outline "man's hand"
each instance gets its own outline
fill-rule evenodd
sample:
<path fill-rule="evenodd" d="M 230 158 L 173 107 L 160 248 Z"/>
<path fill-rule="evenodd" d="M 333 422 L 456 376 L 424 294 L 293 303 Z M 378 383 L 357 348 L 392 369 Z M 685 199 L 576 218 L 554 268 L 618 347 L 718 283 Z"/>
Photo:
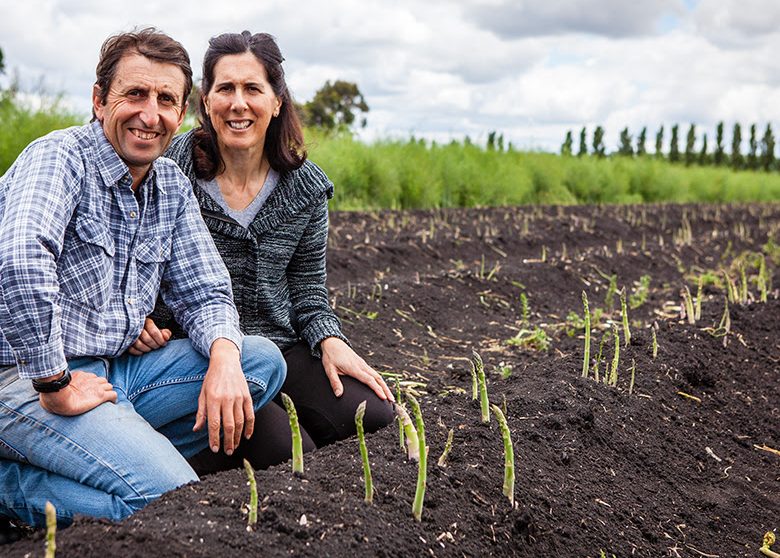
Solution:
<path fill-rule="evenodd" d="M 223 431 L 224 450 L 227 455 L 231 455 L 240 442 L 242 433 L 247 439 L 252 435 L 254 427 L 254 410 L 249 388 L 241 367 L 239 350 L 230 340 L 219 338 L 211 345 L 209 367 L 205 376 L 199 399 L 194 431 L 199 431 L 207 422 L 209 437 L 209 445 L 214 453 L 220 450 L 220 427 Z"/>
<path fill-rule="evenodd" d="M 52 413 L 65 416 L 74 416 L 82 414 L 93 409 L 104 402 L 117 402 L 117 393 L 113 390 L 113 386 L 104 378 L 89 372 L 79 371 L 74 371 L 69 385 L 57 392 L 39 394 L 41 407 Z"/>
<path fill-rule="evenodd" d="M 166 345 L 172 334 L 170 329 L 159 329 L 151 318 L 146 318 L 143 329 L 139 337 L 127 351 L 134 356 L 139 356 L 150 351 L 164 347 Z"/>
<path fill-rule="evenodd" d="M 342 340 L 335 337 L 330 337 L 323 340 L 320 344 L 323 366 L 334 393 L 339 398 L 343 393 L 343 386 L 339 376 L 344 375 L 353 377 L 370 387 L 380 399 L 394 401 L 394 397 L 391 391 L 380 374 L 373 369 Z"/>

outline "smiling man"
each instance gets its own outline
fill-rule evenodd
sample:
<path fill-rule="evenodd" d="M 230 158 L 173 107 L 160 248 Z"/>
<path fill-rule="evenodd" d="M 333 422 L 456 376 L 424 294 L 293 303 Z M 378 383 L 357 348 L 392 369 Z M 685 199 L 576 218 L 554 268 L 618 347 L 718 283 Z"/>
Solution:
<path fill-rule="evenodd" d="M 120 520 L 167 491 L 198 478 L 185 459 L 208 447 L 231 454 L 243 438 L 252 434 L 255 411 L 275 396 L 285 377 L 285 363 L 277 347 L 265 338 L 241 335 L 228 274 L 201 219 L 189 182 L 169 159 L 159 159 L 182 122 L 192 82 L 188 55 L 179 43 L 153 28 L 111 36 L 102 47 L 93 94 L 93 123 L 55 132 L 30 144 L 0 181 L 0 536 L 12 519 L 43 526 L 45 501 L 53 502 L 63 525 L 77 513 Z M 172 341 L 160 350 L 138 357 L 125 352 L 141 333 L 145 318 L 153 309 L 159 292 L 189 334 L 190 340 Z"/>

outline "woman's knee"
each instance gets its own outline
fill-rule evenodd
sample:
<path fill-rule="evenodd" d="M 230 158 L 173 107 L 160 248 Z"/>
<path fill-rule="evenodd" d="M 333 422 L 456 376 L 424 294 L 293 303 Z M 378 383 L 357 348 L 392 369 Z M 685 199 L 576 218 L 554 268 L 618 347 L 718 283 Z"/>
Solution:
<path fill-rule="evenodd" d="M 368 432 L 374 432 L 392 423 L 395 417 L 395 410 L 392 402 L 375 397 L 367 399 L 366 412 L 364 418 L 364 429 Z"/>

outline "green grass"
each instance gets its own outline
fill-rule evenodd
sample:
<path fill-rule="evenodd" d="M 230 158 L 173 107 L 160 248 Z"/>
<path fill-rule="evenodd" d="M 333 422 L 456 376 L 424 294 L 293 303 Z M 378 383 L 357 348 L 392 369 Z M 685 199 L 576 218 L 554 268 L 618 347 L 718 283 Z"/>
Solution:
<path fill-rule="evenodd" d="M 331 208 L 345 210 L 393 208 L 400 209 L 547 204 L 672 202 L 756 202 L 780 200 L 780 174 L 747 171 L 735 172 L 726 168 L 681 166 L 652 158 L 624 158 L 563 157 L 550 153 L 511 151 L 488 151 L 478 146 L 456 142 L 440 145 L 413 140 L 382 140 L 369 144 L 358 141 L 347 134 L 328 136 L 310 129 L 307 133 L 310 158 L 322 167 L 337 187 Z M 56 100 L 45 102 L 42 108 L 34 109 L 0 92 L 0 174 L 4 173 L 25 146 L 34 139 L 55 129 L 82 123 L 87 119 L 64 111 Z"/>
<path fill-rule="evenodd" d="M 25 147 L 34 140 L 54 130 L 85 123 L 86 117 L 80 117 L 65 110 L 61 107 L 58 100 L 44 100 L 40 108 L 33 108 L 25 103 L 13 98 L 6 92 L 0 92 L 0 175 L 4 174 Z"/>

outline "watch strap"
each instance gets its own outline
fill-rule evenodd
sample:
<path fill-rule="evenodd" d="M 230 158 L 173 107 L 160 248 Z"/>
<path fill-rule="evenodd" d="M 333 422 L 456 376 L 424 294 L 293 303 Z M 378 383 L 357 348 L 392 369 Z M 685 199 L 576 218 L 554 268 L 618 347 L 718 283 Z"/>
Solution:
<path fill-rule="evenodd" d="M 69 369 L 66 369 L 64 375 L 56 380 L 46 382 L 33 379 L 32 383 L 34 390 L 40 393 L 49 393 L 58 392 L 70 384 L 71 380 L 71 373 Z"/>

